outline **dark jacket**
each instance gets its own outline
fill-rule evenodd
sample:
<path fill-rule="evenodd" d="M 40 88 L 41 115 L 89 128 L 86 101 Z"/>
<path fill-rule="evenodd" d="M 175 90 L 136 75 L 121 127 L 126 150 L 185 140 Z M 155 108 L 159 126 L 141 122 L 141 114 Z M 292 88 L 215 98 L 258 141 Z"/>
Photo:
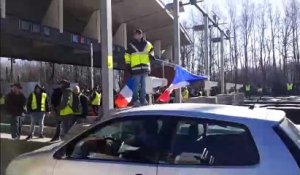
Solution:
<path fill-rule="evenodd" d="M 66 88 L 64 88 L 62 92 L 62 96 L 61 101 L 59 105 L 59 110 L 61 110 L 65 108 L 66 107 L 67 107 L 69 99 L 70 99 L 73 94 L 73 93 L 70 87 Z"/>
<path fill-rule="evenodd" d="M 8 113 L 9 114 L 15 116 L 20 116 L 25 110 L 26 99 L 23 93 L 18 94 L 18 95 L 12 92 L 9 92 L 5 97 L 5 108 Z"/>
<path fill-rule="evenodd" d="M 51 96 L 51 105 L 55 108 L 57 108 L 59 105 L 61 101 L 62 92 L 61 88 L 56 88 L 52 90 L 54 91 L 53 92 Z"/>
<path fill-rule="evenodd" d="M 41 112 L 41 94 L 36 94 L 35 92 L 37 104 L 37 109 L 35 110 L 33 110 L 31 105 L 32 103 L 32 93 L 31 93 L 28 98 L 27 103 L 27 111 L 30 112 Z M 49 111 L 48 98 L 47 96 L 45 104 L 45 112 L 48 112 Z"/>
<path fill-rule="evenodd" d="M 77 95 L 73 93 L 73 111 L 76 112 L 80 110 L 80 105 L 82 109 L 80 116 L 79 114 L 79 116 L 83 117 L 83 119 L 84 117 L 85 119 L 88 114 L 88 97 L 83 94 L 81 94 Z"/>

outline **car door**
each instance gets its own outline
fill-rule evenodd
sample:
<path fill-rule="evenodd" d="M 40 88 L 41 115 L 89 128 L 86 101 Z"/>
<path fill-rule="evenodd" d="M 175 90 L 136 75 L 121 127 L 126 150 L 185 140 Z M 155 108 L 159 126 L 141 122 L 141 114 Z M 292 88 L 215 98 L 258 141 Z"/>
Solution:
<path fill-rule="evenodd" d="M 210 120 L 204 120 L 197 118 L 180 118 L 179 116 L 176 120 L 175 129 L 172 135 L 170 146 L 166 153 L 162 154 L 160 157 L 158 169 L 158 175 L 207 175 L 205 174 L 214 175 L 237 175 L 241 174 L 246 175 L 253 175 L 259 173 L 259 155 L 255 144 L 246 126 L 233 123 Z"/>
<path fill-rule="evenodd" d="M 54 170 L 54 175 L 80 175 L 84 174 L 95 175 L 103 174 L 120 175 L 157 175 L 157 166 L 158 154 L 155 147 L 158 126 L 160 121 L 151 117 L 147 117 L 147 118 L 139 116 L 140 117 L 124 117 L 120 119 L 115 119 L 104 123 L 89 130 L 67 144 L 59 150 L 58 150 L 54 156 L 57 160 Z"/>

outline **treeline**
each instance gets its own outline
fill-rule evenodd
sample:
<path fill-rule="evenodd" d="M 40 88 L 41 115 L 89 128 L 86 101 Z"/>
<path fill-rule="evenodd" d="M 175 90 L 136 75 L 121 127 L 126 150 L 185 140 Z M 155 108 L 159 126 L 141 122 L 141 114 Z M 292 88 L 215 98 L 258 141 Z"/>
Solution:
<path fill-rule="evenodd" d="M 253 0 L 243 0 L 243 3 L 239 6 L 236 0 L 228 0 L 227 12 L 221 11 L 216 7 L 207 11 L 212 11 L 219 16 L 215 19 L 220 23 L 227 22 L 222 26 L 226 31 L 226 25 L 230 31 L 230 40 L 225 42 L 225 71 L 226 82 L 246 83 L 250 83 L 263 86 L 273 86 L 278 83 L 284 83 L 289 82 L 300 83 L 300 49 L 299 45 L 300 31 L 300 0 L 287 0 L 282 2 L 282 8 L 277 8 L 272 5 L 272 1 L 261 1 L 255 4 Z M 181 55 L 183 66 L 196 73 L 204 73 L 203 32 L 198 32 L 189 30 L 191 36 L 194 44 L 190 46 L 184 46 L 181 50 Z M 220 44 L 216 43 L 210 43 L 210 70 L 211 80 L 220 81 Z M 202 16 L 193 11 L 189 20 L 184 24 L 188 29 L 198 24 L 202 24 Z M 210 28 L 210 38 L 214 38 L 220 36 L 219 32 L 212 26 Z"/>

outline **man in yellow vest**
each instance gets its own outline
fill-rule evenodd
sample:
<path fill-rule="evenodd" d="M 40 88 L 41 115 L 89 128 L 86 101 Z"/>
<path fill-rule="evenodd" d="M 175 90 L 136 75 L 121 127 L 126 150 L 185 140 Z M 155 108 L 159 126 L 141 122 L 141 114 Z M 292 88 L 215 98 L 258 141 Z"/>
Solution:
<path fill-rule="evenodd" d="M 151 43 L 145 39 L 144 38 L 144 34 L 142 30 L 137 28 L 134 32 L 133 36 L 134 40 L 129 44 L 125 55 L 125 61 L 130 70 L 131 73 L 134 79 L 133 94 L 132 102 L 134 106 L 147 105 L 148 103 L 146 99 L 146 84 L 145 82 L 147 77 L 151 70 L 150 59 L 153 58 L 153 47 Z"/>
<path fill-rule="evenodd" d="M 29 112 L 31 119 L 30 133 L 26 139 L 27 140 L 31 139 L 34 135 L 35 126 L 36 122 L 38 122 L 39 128 L 39 133 L 38 131 L 39 138 L 44 138 L 43 134 L 44 122 L 45 115 L 49 110 L 47 95 L 44 91 L 42 87 L 40 85 L 36 85 L 33 92 L 29 95 L 27 102 L 27 111 Z"/>
<path fill-rule="evenodd" d="M 62 92 L 61 101 L 59 105 L 59 112 L 61 119 L 62 132 L 61 136 L 65 136 L 73 125 L 74 124 L 73 109 L 73 94 L 72 90 L 70 86 L 70 82 L 66 80 L 63 80 L 61 83 Z"/>
<path fill-rule="evenodd" d="M 93 91 L 92 96 L 90 101 L 91 101 L 92 108 L 94 113 L 94 115 L 98 116 L 99 110 L 101 103 L 101 93 L 99 89 L 98 88 L 94 88 Z"/>
<path fill-rule="evenodd" d="M 183 98 L 183 102 L 184 102 L 188 101 L 189 97 L 189 92 L 187 87 L 183 88 L 182 96 Z"/>
<path fill-rule="evenodd" d="M 247 98 L 250 98 L 251 90 L 251 85 L 250 84 L 246 84 L 244 85 L 245 89 L 245 94 Z"/>
<path fill-rule="evenodd" d="M 2 95 L 1 91 L 0 93 L 0 113 L 2 114 L 5 103 L 5 99 L 4 95 Z"/>
<path fill-rule="evenodd" d="M 293 91 L 293 85 L 294 87 L 293 83 L 289 82 L 286 84 L 287 90 L 287 95 L 292 95 Z"/>

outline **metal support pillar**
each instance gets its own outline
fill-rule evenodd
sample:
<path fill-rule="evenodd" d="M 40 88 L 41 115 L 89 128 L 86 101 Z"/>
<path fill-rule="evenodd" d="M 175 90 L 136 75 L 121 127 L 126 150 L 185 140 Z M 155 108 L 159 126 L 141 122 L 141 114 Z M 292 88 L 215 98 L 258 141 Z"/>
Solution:
<path fill-rule="evenodd" d="M 63 10 L 64 12 L 63 8 L 64 10 L 63 5 L 63 0 L 59 0 L 59 8 L 58 6 L 59 10 L 59 32 L 62 33 L 63 33 L 63 22 L 64 24 L 63 19 L 64 17 Z"/>
<path fill-rule="evenodd" d="M 103 100 L 102 104 L 103 112 L 103 116 L 104 118 L 109 117 L 111 112 L 113 109 L 113 72 L 112 41 L 112 17 L 111 0 L 99 0 L 100 2 L 100 14 L 101 36 L 101 48 L 102 78 L 102 94 Z"/>
<path fill-rule="evenodd" d="M 208 24 L 209 26 L 208 16 L 207 14 L 203 14 L 204 28 L 204 67 L 205 71 L 204 71 L 206 76 L 208 76 L 208 82 L 210 78 L 210 72 L 209 68 L 210 69 L 209 52 L 209 29 Z M 206 91 L 206 95 L 209 96 L 210 96 L 210 89 Z"/>
<path fill-rule="evenodd" d="M 6 16 L 6 0 L 1 0 L 1 18 L 5 18 Z"/>
<path fill-rule="evenodd" d="M 95 88 L 94 87 L 94 71 L 93 67 L 94 69 L 93 58 L 93 43 L 91 43 L 90 48 L 90 56 L 91 66 L 90 64 L 91 68 L 90 66 L 91 81 L 91 89 Z"/>
<path fill-rule="evenodd" d="M 174 20 L 174 32 L 173 30 L 174 36 L 174 58 L 175 64 L 181 65 L 180 60 L 180 36 L 179 13 L 179 0 L 174 0 L 173 4 L 174 6 L 174 14 L 173 12 Z M 176 91 L 175 89 L 175 102 L 177 103 L 181 103 L 182 101 L 181 93 L 181 89 L 177 89 Z"/>
<path fill-rule="evenodd" d="M 11 63 L 10 76 L 10 82 L 13 83 L 14 81 L 14 71 L 13 68 L 14 70 L 13 62 L 14 64 L 14 59 L 12 58 L 10 59 Z"/>
<path fill-rule="evenodd" d="M 203 15 L 204 27 L 204 54 L 205 74 L 207 76 L 209 76 L 210 71 L 209 70 L 210 66 L 209 65 L 210 61 L 209 60 L 209 30 L 208 26 L 209 20 L 208 22 L 208 17 L 207 15 Z"/>
<path fill-rule="evenodd" d="M 224 94 L 225 92 L 225 84 L 224 69 L 224 36 L 223 32 L 219 32 L 221 33 L 220 35 L 220 39 L 221 45 L 220 50 L 221 66 L 221 76 L 220 74 L 221 80 L 221 94 Z"/>

